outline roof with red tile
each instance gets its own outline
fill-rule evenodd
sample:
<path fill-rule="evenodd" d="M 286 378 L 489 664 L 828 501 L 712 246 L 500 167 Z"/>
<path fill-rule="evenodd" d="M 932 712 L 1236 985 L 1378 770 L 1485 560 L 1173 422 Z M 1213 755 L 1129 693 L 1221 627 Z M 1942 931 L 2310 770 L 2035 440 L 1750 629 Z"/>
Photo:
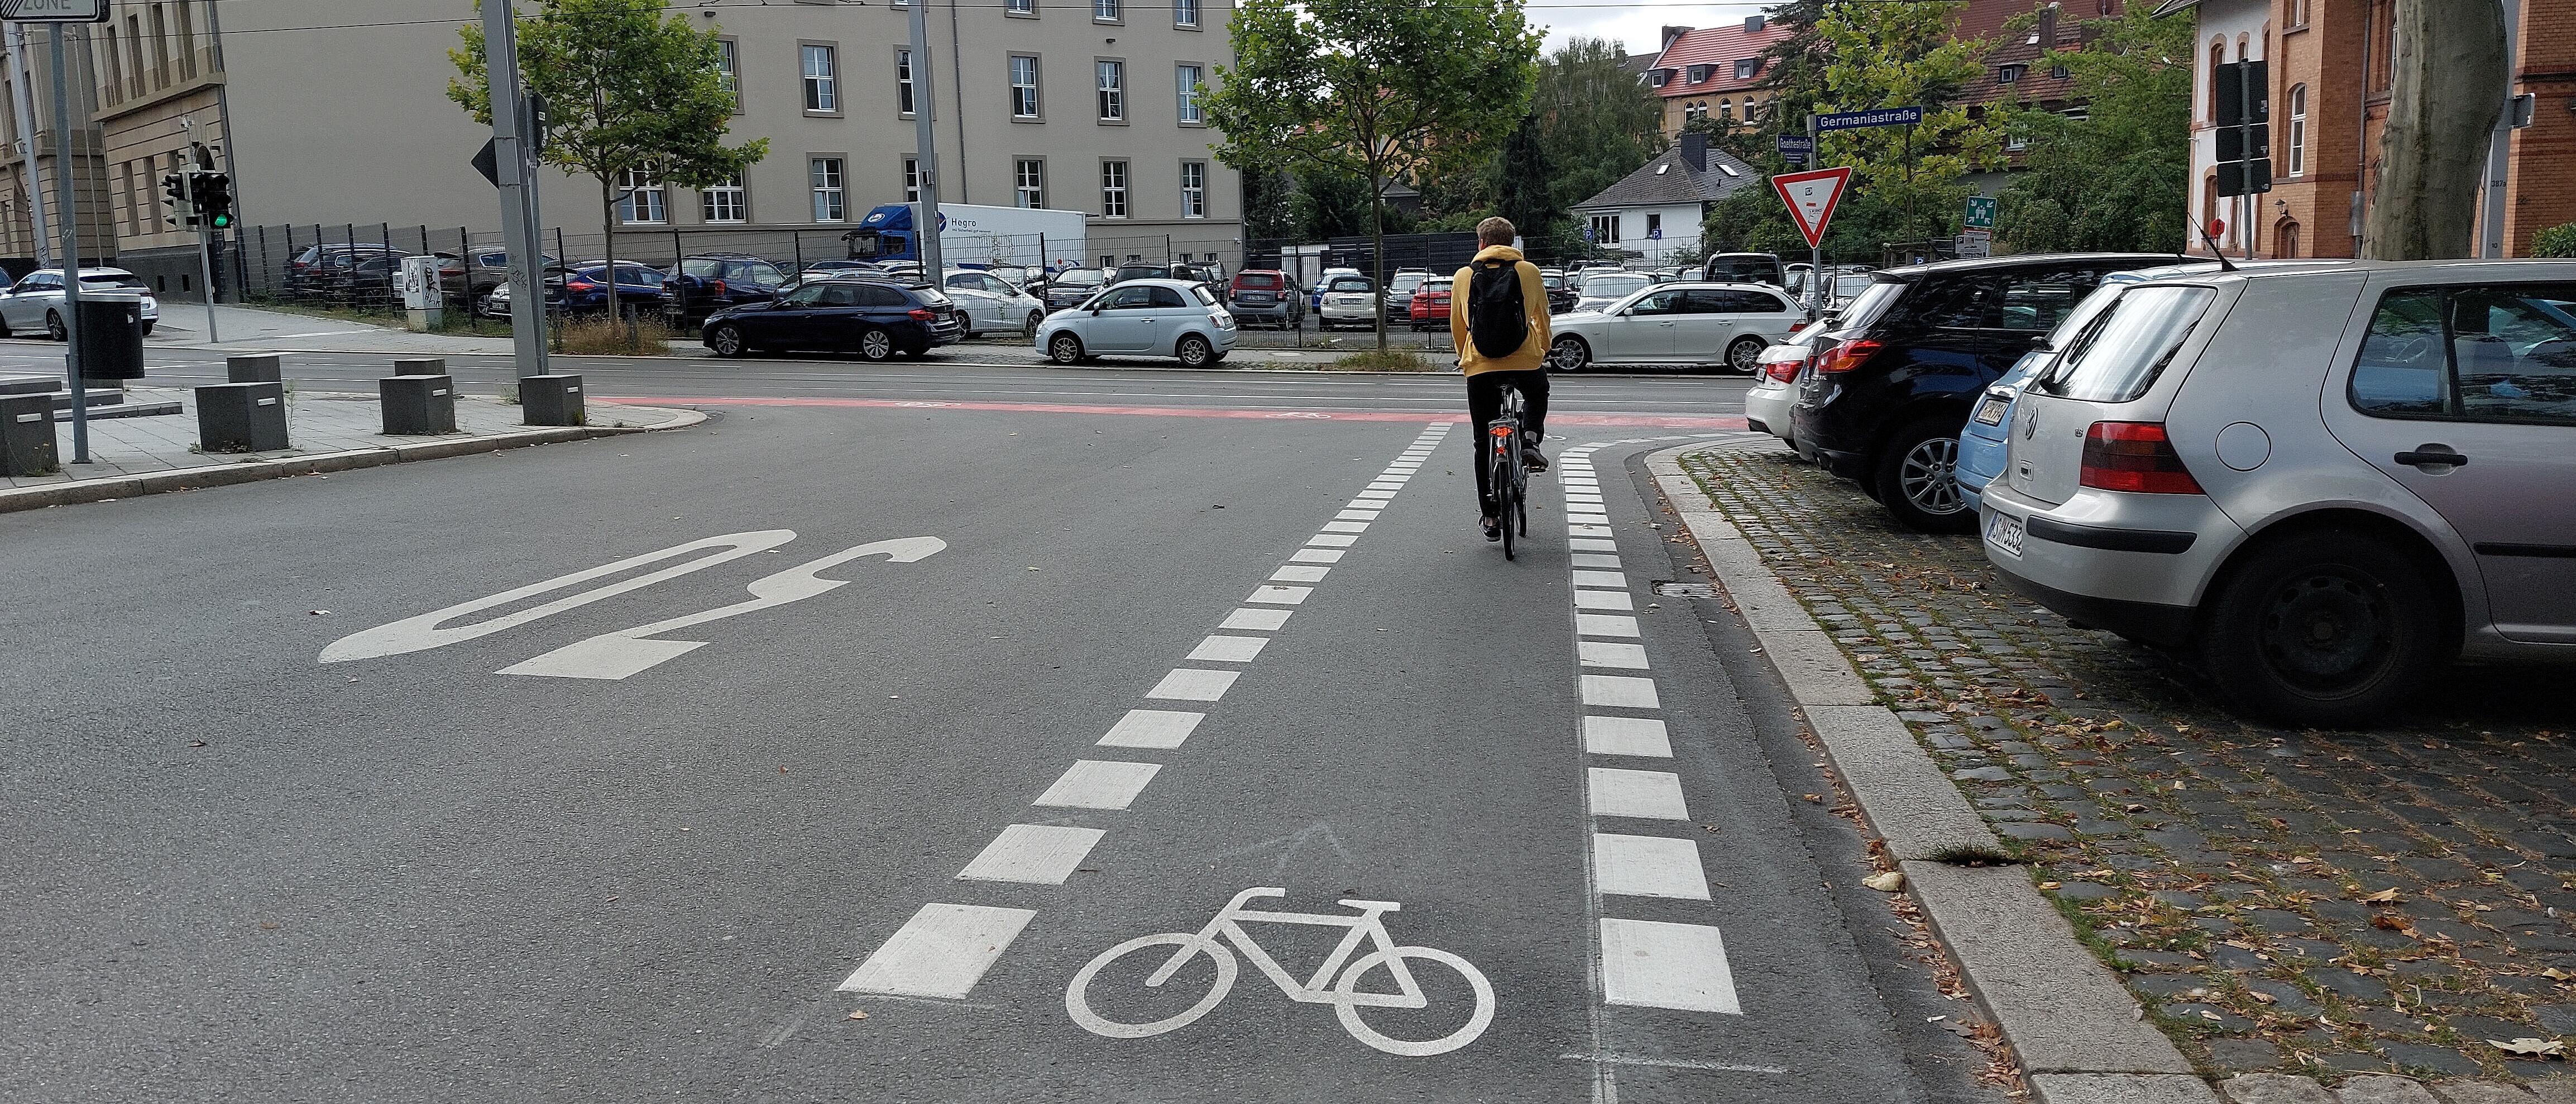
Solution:
<path fill-rule="evenodd" d="M 1772 22 L 1759 31 L 1748 31 L 1742 21 L 1711 27 L 1695 28 L 1671 41 L 1651 68 L 1672 71 L 1665 84 L 1658 90 L 1664 97 L 1681 97 L 1749 89 L 1761 84 L 1763 73 L 1759 69 L 1750 77 L 1736 78 L 1737 61 L 1758 57 L 1772 44 L 1793 34 L 1790 25 Z M 1689 82 L 1690 68 L 1700 65 L 1710 66 L 1708 80 Z"/>

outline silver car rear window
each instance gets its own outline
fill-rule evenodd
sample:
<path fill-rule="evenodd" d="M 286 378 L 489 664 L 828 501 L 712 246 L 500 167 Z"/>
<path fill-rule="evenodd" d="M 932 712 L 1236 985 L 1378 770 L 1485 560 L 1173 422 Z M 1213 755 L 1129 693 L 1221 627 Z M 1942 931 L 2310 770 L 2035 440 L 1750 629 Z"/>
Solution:
<path fill-rule="evenodd" d="M 2038 385 L 2043 392 L 2061 397 L 2093 402 L 2127 402 L 2146 393 L 2183 343 L 2215 297 L 2215 291 L 2204 287 L 2148 286 L 2131 289 L 2119 298 L 2110 311 L 2072 338 L 2057 369 Z"/>

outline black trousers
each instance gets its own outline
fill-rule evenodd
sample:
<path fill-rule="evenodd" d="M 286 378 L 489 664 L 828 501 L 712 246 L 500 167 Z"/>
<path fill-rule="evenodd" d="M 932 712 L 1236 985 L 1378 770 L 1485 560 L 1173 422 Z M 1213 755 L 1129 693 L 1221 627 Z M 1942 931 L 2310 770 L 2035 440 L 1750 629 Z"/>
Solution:
<path fill-rule="evenodd" d="M 1529 442 L 1543 440 L 1549 393 L 1549 378 L 1544 369 L 1508 371 L 1489 371 L 1466 377 L 1470 418 L 1468 442 L 1474 451 L 1474 468 L 1482 516 L 1493 516 L 1495 508 L 1487 459 L 1490 448 L 1487 425 L 1498 417 L 1505 384 L 1521 393 L 1525 405 L 1521 421 Z"/>

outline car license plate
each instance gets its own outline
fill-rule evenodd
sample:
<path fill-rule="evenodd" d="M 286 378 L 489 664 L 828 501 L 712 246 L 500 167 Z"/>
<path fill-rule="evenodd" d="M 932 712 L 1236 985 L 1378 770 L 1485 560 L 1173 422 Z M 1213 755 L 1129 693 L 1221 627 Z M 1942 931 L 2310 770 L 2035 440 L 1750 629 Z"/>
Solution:
<path fill-rule="evenodd" d="M 1996 510 L 1990 514 L 1986 535 L 1988 542 L 2009 554 L 2017 557 L 2021 554 L 2025 528 L 2024 521 Z"/>
<path fill-rule="evenodd" d="M 1995 426 L 2001 423 L 2010 404 L 2007 400 L 1997 396 L 1987 396 L 1974 414 L 1974 420 L 1980 425 Z"/>

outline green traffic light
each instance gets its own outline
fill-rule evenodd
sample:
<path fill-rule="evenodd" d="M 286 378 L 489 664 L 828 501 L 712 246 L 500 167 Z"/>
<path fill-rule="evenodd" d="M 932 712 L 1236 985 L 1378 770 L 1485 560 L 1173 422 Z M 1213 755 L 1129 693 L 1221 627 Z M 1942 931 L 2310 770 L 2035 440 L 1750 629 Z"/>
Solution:
<path fill-rule="evenodd" d="M 225 229 L 231 227 L 233 220 L 229 213 L 220 213 L 213 216 L 212 224 L 215 229 Z"/>

